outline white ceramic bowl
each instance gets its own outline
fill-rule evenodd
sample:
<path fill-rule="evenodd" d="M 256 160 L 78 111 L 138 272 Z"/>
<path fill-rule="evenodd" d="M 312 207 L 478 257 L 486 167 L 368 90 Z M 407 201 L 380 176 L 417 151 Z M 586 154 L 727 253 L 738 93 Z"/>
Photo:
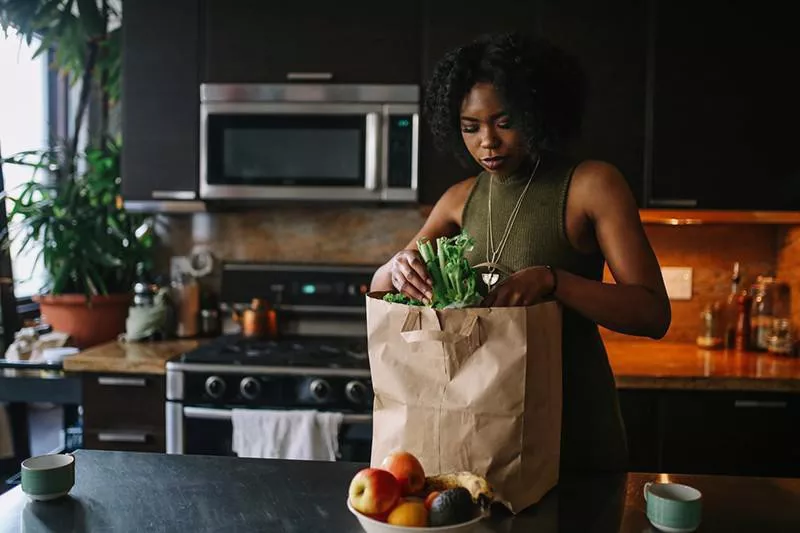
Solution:
<path fill-rule="evenodd" d="M 348 498 L 347 505 L 350 512 L 354 514 L 362 527 L 366 533 L 475 533 L 486 530 L 481 528 L 480 522 L 483 518 L 482 514 L 470 521 L 453 525 L 436 527 L 416 527 L 392 525 L 373 519 L 360 513 L 353 508 Z"/>

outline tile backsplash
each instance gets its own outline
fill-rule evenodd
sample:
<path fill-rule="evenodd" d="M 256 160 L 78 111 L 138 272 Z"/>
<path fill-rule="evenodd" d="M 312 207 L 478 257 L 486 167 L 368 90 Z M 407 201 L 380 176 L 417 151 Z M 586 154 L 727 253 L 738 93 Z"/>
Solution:
<path fill-rule="evenodd" d="M 169 256 L 188 254 L 196 244 L 210 250 L 218 260 L 230 260 L 359 264 L 381 264 L 409 242 L 424 222 L 424 216 L 416 209 L 392 208 L 315 208 L 300 207 L 253 211 L 164 216 L 163 247 L 158 265 L 166 271 Z M 673 321 L 666 340 L 693 343 L 698 329 L 699 314 L 705 304 L 725 297 L 730 289 L 730 272 L 734 262 L 740 262 L 746 285 L 759 274 L 770 273 L 789 279 L 793 286 L 795 316 L 800 318 L 800 228 L 781 228 L 765 225 L 718 225 L 672 226 L 648 225 L 646 231 L 662 266 L 691 267 L 693 271 L 693 298 L 688 301 L 672 301 Z M 630 338 L 604 331 L 608 338 L 625 339 Z M 207 282 L 217 284 L 218 271 Z"/>

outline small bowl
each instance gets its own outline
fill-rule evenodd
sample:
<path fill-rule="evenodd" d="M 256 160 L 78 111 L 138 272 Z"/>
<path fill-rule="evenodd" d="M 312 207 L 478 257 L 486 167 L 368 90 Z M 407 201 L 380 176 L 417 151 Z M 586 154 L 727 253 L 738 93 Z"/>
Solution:
<path fill-rule="evenodd" d="M 45 501 L 57 499 L 69 493 L 74 484 L 75 478 L 75 457 L 70 454 L 48 454 L 29 458 L 23 461 L 21 467 L 21 480 L 22 490 L 32 499 L 38 501 Z"/>
<path fill-rule="evenodd" d="M 480 527 L 479 522 L 485 517 L 482 514 L 469 521 L 447 526 L 431 527 L 419 527 L 392 525 L 371 518 L 362 514 L 353 508 L 348 497 L 347 506 L 351 513 L 355 515 L 364 531 L 367 533 L 429 533 L 471 533 L 480 531 Z"/>

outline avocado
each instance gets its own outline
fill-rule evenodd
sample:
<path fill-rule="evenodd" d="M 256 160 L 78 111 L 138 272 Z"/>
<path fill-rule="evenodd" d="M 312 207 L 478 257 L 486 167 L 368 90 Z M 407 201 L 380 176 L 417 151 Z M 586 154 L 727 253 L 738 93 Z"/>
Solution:
<path fill-rule="evenodd" d="M 457 524 L 471 520 L 475 515 L 476 508 L 469 491 L 465 488 L 459 487 L 441 492 L 432 502 L 429 514 L 429 520 L 430 526 L 434 527 Z"/>

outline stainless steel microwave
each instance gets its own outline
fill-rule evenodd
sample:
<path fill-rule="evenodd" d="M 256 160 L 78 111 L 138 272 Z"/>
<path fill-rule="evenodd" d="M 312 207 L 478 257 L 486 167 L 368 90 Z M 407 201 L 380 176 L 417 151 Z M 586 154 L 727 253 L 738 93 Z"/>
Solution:
<path fill-rule="evenodd" d="M 419 87 L 415 85 L 260 84 L 202 84 L 200 103 L 200 171 L 199 190 L 202 200 L 235 200 L 239 199 L 340 201 L 349 202 L 417 202 L 419 135 Z"/>

